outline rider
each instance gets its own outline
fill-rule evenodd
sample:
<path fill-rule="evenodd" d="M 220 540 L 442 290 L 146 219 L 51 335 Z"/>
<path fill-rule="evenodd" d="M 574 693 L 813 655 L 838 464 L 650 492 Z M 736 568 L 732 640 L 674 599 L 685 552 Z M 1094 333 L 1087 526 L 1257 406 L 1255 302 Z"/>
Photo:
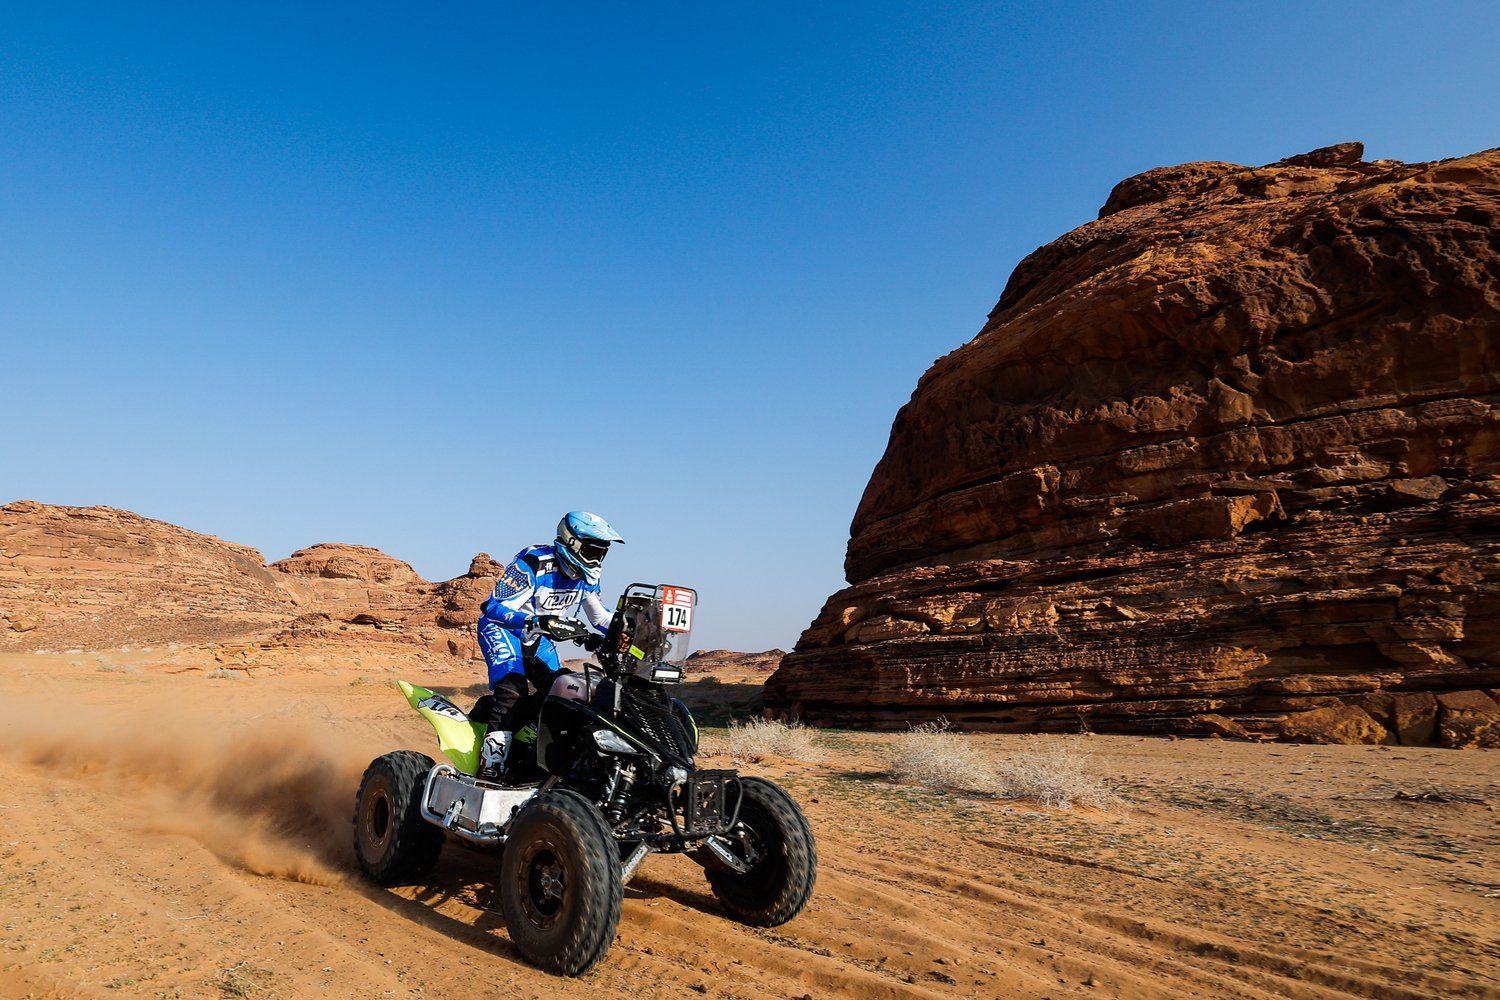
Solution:
<path fill-rule="evenodd" d="M 487 663 L 492 702 L 488 731 L 481 746 L 481 778 L 495 782 L 503 773 L 515 726 L 514 709 L 526 692 L 529 666 L 532 672 L 531 682 L 540 690 L 547 690 L 561 665 L 551 632 L 567 635 L 572 631 L 564 624 L 580 607 L 595 639 L 606 632 L 612 616 L 600 599 L 601 565 L 611 543 L 624 541 L 605 520 L 589 512 L 576 511 L 566 514 L 558 524 L 555 541 L 524 548 L 500 576 L 492 595 L 482 604 L 477 637 Z"/>

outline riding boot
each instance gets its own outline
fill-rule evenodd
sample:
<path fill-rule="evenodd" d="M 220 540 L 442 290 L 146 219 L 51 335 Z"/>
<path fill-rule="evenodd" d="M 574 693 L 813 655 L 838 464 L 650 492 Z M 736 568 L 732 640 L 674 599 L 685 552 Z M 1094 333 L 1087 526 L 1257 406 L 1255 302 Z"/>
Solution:
<path fill-rule="evenodd" d="M 526 680 L 518 673 L 505 676 L 493 686 L 492 691 L 488 730 L 481 745 L 481 766 L 479 777 L 487 781 L 498 782 L 503 777 L 515 727 L 515 708 L 526 692 Z"/>
<path fill-rule="evenodd" d="M 512 735 L 509 731 L 499 730 L 486 733 L 480 748 L 481 765 L 478 776 L 482 780 L 498 784 L 503 776 L 512 739 Z"/>

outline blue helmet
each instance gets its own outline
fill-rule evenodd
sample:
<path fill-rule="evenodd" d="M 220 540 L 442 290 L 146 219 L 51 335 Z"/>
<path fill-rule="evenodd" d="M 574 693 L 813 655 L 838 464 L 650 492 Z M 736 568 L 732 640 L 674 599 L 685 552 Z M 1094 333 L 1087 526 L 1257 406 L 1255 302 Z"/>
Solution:
<path fill-rule="evenodd" d="M 589 512 L 574 511 L 565 515 L 559 523 L 554 547 L 556 556 L 569 575 L 596 586 L 600 583 L 602 562 L 612 542 L 624 542 L 623 538 L 602 518 Z"/>

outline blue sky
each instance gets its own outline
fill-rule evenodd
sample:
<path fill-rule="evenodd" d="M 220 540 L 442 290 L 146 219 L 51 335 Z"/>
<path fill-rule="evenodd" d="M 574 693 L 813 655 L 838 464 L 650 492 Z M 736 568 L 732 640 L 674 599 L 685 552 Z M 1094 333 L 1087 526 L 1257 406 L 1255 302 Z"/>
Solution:
<path fill-rule="evenodd" d="M 697 585 L 699 645 L 787 646 L 840 584 L 848 523 L 897 410 L 931 362 L 975 334 L 1018 259 L 1094 215 L 1115 181 L 1146 168 L 1201 158 L 1260 163 L 1337 141 L 1363 139 L 1370 157 L 1433 159 L 1500 144 L 1500 5 L 1316 4 L 194 5 L 7 5 L 0 33 L 0 498 L 118 506 L 259 547 L 271 560 L 318 540 L 376 544 L 436 579 L 461 573 L 476 550 L 507 558 L 576 506 L 604 513 L 630 540 L 607 565 L 606 591 L 638 578 Z"/>

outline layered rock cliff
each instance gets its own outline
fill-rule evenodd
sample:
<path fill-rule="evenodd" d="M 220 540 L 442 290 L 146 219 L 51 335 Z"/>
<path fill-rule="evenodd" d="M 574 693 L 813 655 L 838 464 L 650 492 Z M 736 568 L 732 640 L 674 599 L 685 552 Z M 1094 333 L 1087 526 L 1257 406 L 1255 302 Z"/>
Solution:
<path fill-rule="evenodd" d="M 766 687 L 767 706 L 818 723 L 897 725 L 938 716 L 971 728 L 1263 734 L 1360 742 L 1495 743 L 1500 732 L 1500 409 L 1500 150 L 1437 163 L 1366 162 L 1353 142 L 1257 168 L 1204 162 L 1153 170 L 1118 184 L 1096 220 L 1035 251 L 1019 265 L 979 335 L 929 369 L 897 419 L 853 520 L 845 567 L 851 587 L 832 596 Z"/>

